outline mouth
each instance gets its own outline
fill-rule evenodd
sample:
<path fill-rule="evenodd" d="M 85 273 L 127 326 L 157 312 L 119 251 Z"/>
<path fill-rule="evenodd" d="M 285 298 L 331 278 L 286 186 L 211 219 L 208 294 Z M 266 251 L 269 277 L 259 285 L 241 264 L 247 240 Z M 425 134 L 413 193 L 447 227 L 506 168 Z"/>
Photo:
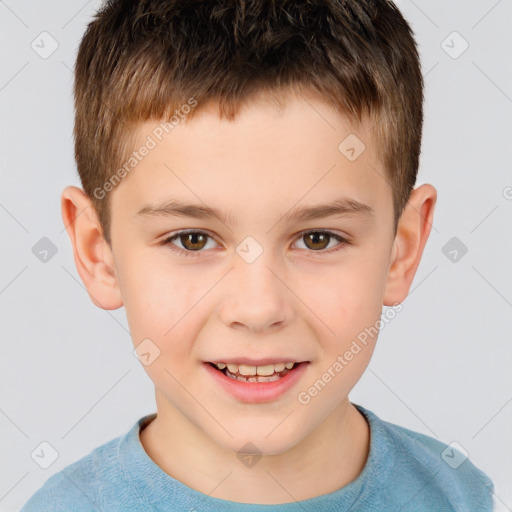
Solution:
<path fill-rule="evenodd" d="M 292 361 L 286 362 L 278 362 L 262 364 L 243 364 L 239 363 L 209 362 L 208 364 L 216 370 L 222 373 L 230 379 L 248 383 L 257 383 L 274 382 L 284 377 L 295 369 L 301 363 Z"/>
<path fill-rule="evenodd" d="M 245 358 L 234 360 L 219 360 L 202 363 L 215 384 L 215 385 L 239 402 L 257 404 L 266 403 L 285 398 L 294 387 L 298 385 L 306 371 L 311 361 L 303 361 L 299 362 L 289 358 L 277 360 L 268 358 L 257 360 Z"/>

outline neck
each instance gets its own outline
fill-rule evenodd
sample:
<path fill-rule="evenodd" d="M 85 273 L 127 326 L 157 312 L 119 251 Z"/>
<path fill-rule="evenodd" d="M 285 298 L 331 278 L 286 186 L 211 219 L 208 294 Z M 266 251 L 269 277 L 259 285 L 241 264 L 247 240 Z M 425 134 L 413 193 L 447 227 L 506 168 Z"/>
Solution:
<path fill-rule="evenodd" d="M 279 504 L 299 501 L 334 492 L 356 479 L 365 465 L 369 451 L 370 433 L 367 421 L 355 407 L 346 399 L 319 427 L 291 449 L 276 455 L 263 455 L 253 466 L 244 467 L 237 458 L 237 453 L 222 448 L 203 432 L 194 427 L 176 410 L 167 410 L 165 417 L 160 414 L 140 433 L 140 440 L 148 456 L 166 473 L 193 489 L 216 498 L 243 503 L 262 504 Z"/>

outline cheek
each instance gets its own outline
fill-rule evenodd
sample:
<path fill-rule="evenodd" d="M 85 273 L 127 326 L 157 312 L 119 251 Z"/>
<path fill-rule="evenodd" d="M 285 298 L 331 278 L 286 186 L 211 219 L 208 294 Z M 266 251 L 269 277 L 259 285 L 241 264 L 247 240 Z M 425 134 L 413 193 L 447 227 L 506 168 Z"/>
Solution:
<path fill-rule="evenodd" d="M 326 284 L 315 289 L 309 288 L 308 297 L 308 305 L 325 323 L 337 335 L 355 335 L 354 329 L 361 329 L 375 322 L 382 310 L 385 279 L 382 267 L 370 261 L 360 261 L 353 265 L 347 265 L 338 270 L 334 269 L 329 275 L 323 277 Z"/>
<path fill-rule="evenodd" d="M 307 305 L 322 321 L 324 335 L 319 338 L 323 348 L 323 359 L 321 373 L 331 368 L 331 372 L 344 377 L 335 379 L 332 388 L 342 392 L 345 387 L 355 383 L 371 358 L 379 332 L 379 321 L 382 313 L 387 264 L 385 256 L 385 251 L 374 246 L 358 250 L 353 259 L 347 259 L 338 267 L 325 274 L 322 281 L 326 285 L 309 288 Z M 332 367 L 341 355 L 343 369 L 337 372 Z"/>
<path fill-rule="evenodd" d="M 125 309 L 133 340 L 135 344 L 145 338 L 149 338 L 166 350 L 168 346 L 177 346 L 170 341 L 183 331 L 183 326 L 188 324 L 189 318 L 193 316 L 194 305 L 197 301 L 197 293 L 184 272 L 180 272 L 179 267 L 172 267 L 167 263 L 159 258 L 139 255 L 126 258 L 118 272 Z"/>

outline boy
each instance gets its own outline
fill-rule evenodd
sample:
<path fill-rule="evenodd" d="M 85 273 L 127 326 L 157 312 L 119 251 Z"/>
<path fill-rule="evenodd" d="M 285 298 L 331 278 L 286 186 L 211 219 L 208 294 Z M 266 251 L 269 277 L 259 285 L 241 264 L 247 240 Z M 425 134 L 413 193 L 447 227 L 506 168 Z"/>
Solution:
<path fill-rule="evenodd" d="M 155 386 L 157 413 L 139 419 L 127 434 L 105 444 L 50 478 L 21 511 L 71 511 L 212 510 L 491 511 L 492 482 L 467 459 L 455 469 L 441 459 L 446 444 L 384 421 L 370 411 L 349 401 L 348 395 L 368 365 L 376 342 L 376 334 L 361 336 L 378 324 L 383 306 L 396 306 L 406 298 L 430 232 L 437 191 L 428 183 L 414 189 L 421 145 L 423 88 L 419 59 L 412 31 L 395 6 L 386 0 L 266 1 L 211 1 L 108 0 L 89 26 L 79 48 L 75 76 L 75 154 L 83 188 L 67 187 L 62 194 L 62 216 L 72 243 L 76 266 L 94 304 L 106 310 L 125 306 L 135 351 Z"/>

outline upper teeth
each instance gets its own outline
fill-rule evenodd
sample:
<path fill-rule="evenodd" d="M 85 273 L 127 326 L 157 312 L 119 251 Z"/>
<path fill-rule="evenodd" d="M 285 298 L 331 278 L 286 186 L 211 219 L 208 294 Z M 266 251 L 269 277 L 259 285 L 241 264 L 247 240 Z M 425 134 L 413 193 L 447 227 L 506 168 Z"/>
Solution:
<path fill-rule="evenodd" d="M 285 369 L 291 369 L 295 363 L 293 362 L 286 363 L 282 363 L 272 364 L 261 366 L 253 366 L 240 364 L 240 365 L 231 363 L 227 364 L 223 363 L 214 363 L 221 371 L 227 367 L 230 373 L 234 374 L 239 373 L 240 375 L 249 376 L 255 375 L 264 376 L 269 376 L 275 373 L 281 372 Z"/>

